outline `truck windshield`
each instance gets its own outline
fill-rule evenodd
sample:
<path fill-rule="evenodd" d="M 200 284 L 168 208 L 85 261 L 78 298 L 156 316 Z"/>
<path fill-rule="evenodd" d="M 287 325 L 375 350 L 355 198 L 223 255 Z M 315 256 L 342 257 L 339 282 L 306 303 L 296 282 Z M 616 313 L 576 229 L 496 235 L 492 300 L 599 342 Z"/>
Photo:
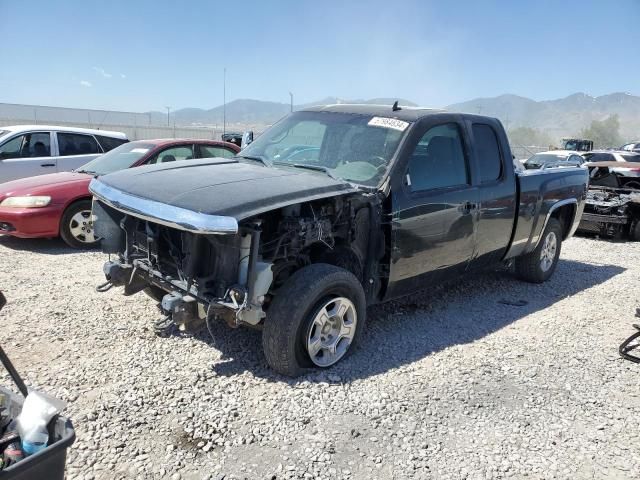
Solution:
<path fill-rule="evenodd" d="M 75 170 L 79 172 L 89 173 L 95 175 L 103 175 L 127 168 L 131 167 L 135 163 L 152 149 L 156 147 L 154 143 L 136 142 L 130 142 L 117 147 L 105 154 L 100 156 Z"/>
<path fill-rule="evenodd" d="M 410 123 L 395 119 L 355 114 L 330 112 L 297 112 L 290 115 L 266 131 L 240 153 L 240 157 L 258 158 L 274 165 L 308 166 L 327 173 L 337 178 L 368 186 L 377 186 Z"/>

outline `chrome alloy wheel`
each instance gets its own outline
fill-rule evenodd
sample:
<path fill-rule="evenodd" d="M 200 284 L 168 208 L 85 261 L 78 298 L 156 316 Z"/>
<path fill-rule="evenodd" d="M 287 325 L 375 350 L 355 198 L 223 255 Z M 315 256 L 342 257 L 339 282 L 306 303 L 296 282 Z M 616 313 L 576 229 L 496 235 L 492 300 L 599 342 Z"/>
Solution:
<path fill-rule="evenodd" d="M 95 243 L 97 239 L 94 235 L 93 217 L 90 210 L 82 210 L 71 217 L 69 224 L 69 231 L 74 238 L 80 242 L 89 244 L 91 243 Z"/>
<path fill-rule="evenodd" d="M 556 254 L 557 248 L 557 237 L 555 232 L 551 231 L 546 236 L 541 250 L 540 265 L 543 272 L 547 272 L 552 266 L 554 262 Z"/>
<path fill-rule="evenodd" d="M 337 297 L 328 301 L 320 308 L 315 316 L 307 337 L 307 351 L 312 362 L 319 367 L 328 367 L 339 361 L 347 352 L 355 336 L 357 324 L 357 315 L 355 306 L 350 300 L 344 297 Z"/>

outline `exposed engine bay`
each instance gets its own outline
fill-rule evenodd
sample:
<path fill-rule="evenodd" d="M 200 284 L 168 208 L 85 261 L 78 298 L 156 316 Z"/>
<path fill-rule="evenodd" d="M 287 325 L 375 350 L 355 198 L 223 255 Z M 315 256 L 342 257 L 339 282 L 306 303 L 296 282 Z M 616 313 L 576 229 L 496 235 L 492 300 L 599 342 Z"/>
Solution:
<path fill-rule="evenodd" d="M 613 238 L 629 236 L 632 240 L 640 240 L 637 236 L 640 232 L 636 232 L 640 218 L 640 190 L 625 188 L 618 188 L 595 186 L 590 186 L 587 196 L 584 212 L 578 230 L 584 232 L 592 233 Z"/>
<path fill-rule="evenodd" d="M 365 286 L 365 290 L 371 298 L 378 296 L 382 287 L 381 277 L 386 273 L 382 260 L 388 253 L 384 246 L 384 230 L 380 224 L 382 206 L 377 195 L 361 193 L 292 205 L 241 221 L 236 235 L 219 235 L 199 234 L 166 226 L 124 213 L 98 201 L 94 202 L 94 213 L 100 220 L 103 252 L 118 255 L 118 259 L 107 262 L 103 269 L 109 283 L 101 287 L 124 286 L 125 296 L 144 291 L 157 299 L 164 318 L 157 323 L 161 329 L 172 324 L 185 331 L 201 327 L 203 322 L 213 318 L 221 319 L 234 327 L 242 325 L 259 326 L 266 315 L 271 299 L 278 289 L 295 271 L 309 264 L 321 262 L 340 266 L 352 272 Z"/>

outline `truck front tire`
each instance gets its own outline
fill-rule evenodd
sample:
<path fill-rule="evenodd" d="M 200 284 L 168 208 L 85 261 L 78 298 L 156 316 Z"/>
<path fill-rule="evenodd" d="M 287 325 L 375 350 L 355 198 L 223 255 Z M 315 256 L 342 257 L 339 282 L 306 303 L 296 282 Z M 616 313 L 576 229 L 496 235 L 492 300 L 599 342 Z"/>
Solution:
<path fill-rule="evenodd" d="M 366 318 L 366 303 L 364 290 L 358 279 L 350 272 L 330 264 L 314 264 L 303 268 L 293 274 L 278 291 L 269 308 L 263 331 L 263 347 L 266 359 L 271 368 L 284 375 L 293 377 L 302 374 L 306 368 L 328 368 L 347 356 L 362 337 Z"/>
<path fill-rule="evenodd" d="M 529 253 L 515 259 L 515 267 L 517 276 L 523 280 L 532 283 L 542 283 L 549 279 L 553 274 L 557 265 L 561 251 L 562 237 L 562 228 L 560 222 L 555 218 L 550 218 L 540 240 L 536 249 Z"/>

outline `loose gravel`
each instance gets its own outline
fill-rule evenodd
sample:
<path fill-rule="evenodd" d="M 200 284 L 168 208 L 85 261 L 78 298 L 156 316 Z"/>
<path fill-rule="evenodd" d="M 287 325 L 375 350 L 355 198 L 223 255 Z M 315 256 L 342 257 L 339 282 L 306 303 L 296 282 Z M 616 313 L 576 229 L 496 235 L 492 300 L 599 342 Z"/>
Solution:
<path fill-rule="evenodd" d="M 67 472 L 69 479 L 284 479 L 288 478 L 349 479 L 489 479 L 493 478 L 630 479 L 640 476 L 640 366 L 620 359 L 616 346 L 632 332 L 633 313 L 640 304 L 640 244 L 607 242 L 577 237 L 565 243 L 557 274 L 545 285 L 522 284 L 507 272 L 488 273 L 369 310 L 367 338 L 353 356 L 331 370 L 292 380 L 273 374 L 265 364 L 258 331 L 214 325 L 215 342 L 207 334 L 156 338 L 150 324 L 159 314 L 153 301 L 142 294 L 124 298 L 116 288 L 104 294 L 95 293 L 105 256 L 97 252 L 77 253 L 52 240 L 27 241 L 0 237 L 0 286 L 10 302 L 0 315 L 3 346 L 28 382 L 69 402 L 65 414 L 74 421 L 78 439 L 68 453 Z"/>

